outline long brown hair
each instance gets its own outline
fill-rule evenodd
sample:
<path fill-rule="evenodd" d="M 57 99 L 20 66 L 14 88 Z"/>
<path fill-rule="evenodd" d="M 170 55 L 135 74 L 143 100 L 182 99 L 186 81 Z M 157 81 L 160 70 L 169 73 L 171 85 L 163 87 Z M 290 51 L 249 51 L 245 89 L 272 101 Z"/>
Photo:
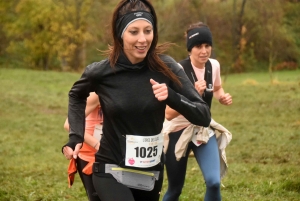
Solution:
<path fill-rule="evenodd" d="M 146 56 L 146 61 L 149 68 L 154 71 L 160 72 L 162 73 L 180 86 L 182 85 L 179 79 L 164 62 L 160 59 L 159 55 L 166 51 L 172 43 L 164 43 L 160 45 L 157 45 L 158 41 L 157 17 L 157 16 L 154 8 L 150 2 L 146 0 L 121 0 L 117 5 L 113 13 L 111 24 L 111 35 L 113 36 L 113 40 L 114 44 L 108 47 L 110 48 L 104 53 L 109 57 L 110 64 L 113 69 L 122 50 L 123 52 L 122 40 L 117 34 L 117 30 L 116 23 L 119 17 L 129 12 L 137 10 L 141 10 L 149 12 L 153 15 L 154 20 L 153 27 L 153 40 L 149 49 Z"/>

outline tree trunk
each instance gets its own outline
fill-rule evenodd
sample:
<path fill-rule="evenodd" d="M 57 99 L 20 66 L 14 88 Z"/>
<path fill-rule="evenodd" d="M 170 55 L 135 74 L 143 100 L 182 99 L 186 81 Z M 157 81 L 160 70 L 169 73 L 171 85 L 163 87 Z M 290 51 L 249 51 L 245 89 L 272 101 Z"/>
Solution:
<path fill-rule="evenodd" d="M 242 64 L 243 63 L 242 58 L 242 53 L 240 45 L 240 43 L 242 36 L 242 27 L 244 26 L 243 19 L 246 2 L 246 0 L 243 0 L 241 9 L 239 15 L 237 15 L 236 10 L 236 0 L 234 0 L 233 3 L 233 26 L 232 30 L 233 44 L 233 64 L 232 64 L 234 72 L 241 72 L 243 71 Z"/>

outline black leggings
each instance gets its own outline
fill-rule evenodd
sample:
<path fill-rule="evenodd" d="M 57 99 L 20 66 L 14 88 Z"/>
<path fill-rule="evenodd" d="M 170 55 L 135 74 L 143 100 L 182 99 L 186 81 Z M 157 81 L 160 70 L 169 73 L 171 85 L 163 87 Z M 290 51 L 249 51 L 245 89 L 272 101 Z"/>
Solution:
<path fill-rule="evenodd" d="M 86 191 L 86 193 L 88 197 L 89 201 L 100 201 L 99 197 L 98 197 L 94 187 L 93 184 L 92 179 L 92 175 L 87 175 L 82 172 L 83 168 L 89 163 L 83 160 L 78 157 L 76 160 L 77 169 L 83 184 Z"/>
<path fill-rule="evenodd" d="M 126 186 L 122 184 L 117 182 L 116 180 L 111 174 L 107 173 L 94 173 L 93 176 L 93 182 L 96 190 L 99 197 L 103 201 L 159 201 L 160 193 L 162 187 L 163 181 L 163 170 L 162 172 L 161 170 L 159 179 L 155 183 L 154 189 L 152 191 L 148 191 L 133 189 Z"/>

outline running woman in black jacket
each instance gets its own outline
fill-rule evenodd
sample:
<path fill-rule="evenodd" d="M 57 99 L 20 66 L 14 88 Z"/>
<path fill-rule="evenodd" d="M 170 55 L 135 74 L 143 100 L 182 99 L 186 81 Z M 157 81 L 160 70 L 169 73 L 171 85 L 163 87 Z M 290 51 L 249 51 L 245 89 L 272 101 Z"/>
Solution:
<path fill-rule="evenodd" d="M 90 92 L 95 92 L 101 97 L 100 102 L 105 120 L 103 126 L 103 134 L 99 151 L 95 155 L 95 162 L 93 166 L 93 180 L 94 186 L 101 201 L 154 201 L 158 201 L 163 181 L 163 169 L 164 165 L 162 153 L 163 139 L 161 132 L 165 116 L 165 109 L 167 105 L 179 112 L 194 124 L 207 127 L 210 123 L 211 119 L 208 105 L 203 101 L 182 69 L 175 60 L 168 56 L 161 54 L 168 44 L 157 46 L 158 38 L 156 13 L 150 2 L 146 0 L 122 0 L 116 7 L 113 14 L 111 24 L 114 43 L 108 50 L 108 58 L 99 62 L 92 63 L 87 67 L 79 80 L 75 82 L 69 93 L 69 106 L 68 117 L 70 128 L 68 144 L 64 145 L 68 151 L 67 156 L 76 158 L 84 138 L 86 100 Z"/>

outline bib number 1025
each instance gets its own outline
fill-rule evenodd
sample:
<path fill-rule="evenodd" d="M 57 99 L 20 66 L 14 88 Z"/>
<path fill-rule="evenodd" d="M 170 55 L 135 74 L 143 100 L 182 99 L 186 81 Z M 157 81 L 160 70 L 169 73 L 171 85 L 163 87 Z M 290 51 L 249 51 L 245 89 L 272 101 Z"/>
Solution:
<path fill-rule="evenodd" d="M 137 147 L 133 148 L 136 150 L 136 157 L 147 158 L 145 157 L 149 158 L 157 156 L 157 146 L 153 146 L 155 147 Z"/>

